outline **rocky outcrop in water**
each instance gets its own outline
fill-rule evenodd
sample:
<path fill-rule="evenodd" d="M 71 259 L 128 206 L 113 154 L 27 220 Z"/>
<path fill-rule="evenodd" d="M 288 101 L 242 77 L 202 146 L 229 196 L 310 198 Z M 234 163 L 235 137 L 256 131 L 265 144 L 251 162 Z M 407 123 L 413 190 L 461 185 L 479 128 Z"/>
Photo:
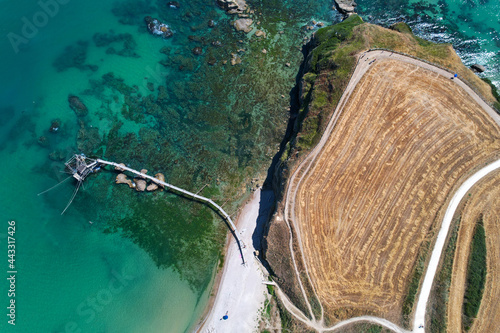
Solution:
<path fill-rule="evenodd" d="M 161 22 L 157 19 L 153 18 L 150 16 L 146 16 L 144 19 L 147 25 L 148 30 L 151 34 L 165 38 L 171 37 L 173 34 L 172 30 L 170 28 L 167 24 Z"/>
<path fill-rule="evenodd" d="M 219 7 L 220 7 L 226 11 L 230 14 L 236 14 L 244 12 L 247 8 L 247 6 L 245 0 L 218 0 L 216 1 Z"/>
<path fill-rule="evenodd" d="M 246 18 L 242 18 L 233 22 L 233 25 L 237 31 L 243 31 L 247 33 L 251 31 L 252 30 L 251 25 L 253 24 L 253 20 L 251 19 Z"/>
<path fill-rule="evenodd" d="M 338 11 L 342 14 L 343 14 L 344 18 L 349 16 L 355 13 L 355 9 L 357 5 L 355 1 L 351 0 L 335 0 L 335 6 Z"/>
<path fill-rule="evenodd" d="M 192 53 L 195 55 L 201 55 L 202 53 L 202 48 L 200 47 L 196 47 L 192 49 Z"/>
<path fill-rule="evenodd" d="M 156 183 L 152 183 L 148 185 L 146 189 L 146 190 L 150 192 L 152 191 L 156 191 L 154 190 L 158 189 L 158 185 L 154 184 Z"/>
<path fill-rule="evenodd" d="M 231 65 L 233 66 L 241 63 L 242 61 L 239 55 L 235 53 L 231 53 L 232 58 L 231 59 Z"/>
<path fill-rule="evenodd" d="M 164 182 L 165 182 L 165 176 L 161 173 L 157 173 L 156 175 L 155 173 L 155 178 L 156 178 L 161 181 Z M 163 185 L 159 185 L 162 187 L 163 187 Z"/>
<path fill-rule="evenodd" d="M 80 100 L 80 98 L 74 95 L 70 95 L 68 98 L 69 105 L 70 107 L 75 113 L 78 117 L 83 117 L 87 115 L 88 114 L 88 110 L 84 103 Z"/>
<path fill-rule="evenodd" d="M 129 179 L 128 179 L 126 175 L 122 173 L 121 173 L 117 175 L 116 179 L 116 183 L 119 184 L 127 184 L 130 188 L 134 188 L 134 186 L 133 182 Z"/>
<path fill-rule="evenodd" d="M 51 125 L 49 129 L 49 132 L 53 133 L 57 133 L 59 130 L 61 126 L 61 121 L 58 119 L 56 119 L 51 122 Z"/>
<path fill-rule="evenodd" d="M 173 8 L 177 9 L 180 8 L 180 3 L 176 1 L 169 1 L 167 4 L 167 6 L 171 7 L 169 8 Z"/>
<path fill-rule="evenodd" d="M 140 179 L 136 179 L 135 184 L 136 182 L 136 188 L 135 186 L 136 191 L 141 192 L 145 191 L 147 184 L 145 180 Z"/>
<path fill-rule="evenodd" d="M 474 64 L 469 67 L 473 70 L 473 71 L 477 73 L 481 73 L 485 71 L 487 69 L 483 66 L 478 64 Z"/>

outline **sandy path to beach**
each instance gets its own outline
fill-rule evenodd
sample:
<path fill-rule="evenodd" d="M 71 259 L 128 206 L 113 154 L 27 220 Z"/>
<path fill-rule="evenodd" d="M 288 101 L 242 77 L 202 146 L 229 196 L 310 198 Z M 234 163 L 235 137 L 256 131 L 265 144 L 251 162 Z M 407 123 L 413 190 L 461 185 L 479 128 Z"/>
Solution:
<path fill-rule="evenodd" d="M 253 254 L 255 250 L 253 245 L 252 236 L 255 229 L 259 212 L 261 193 L 260 188 L 253 195 L 250 200 L 244 207 L 237 221 L 239 236 L 245 246 L 242 250 L 247 265 L 242 265 L 241 257 L 236 242 L 232 236 L 225 260 L 223 274 L 216 294 L 216 298 L 206 318 L 198 332 L 208 333 L 239 332 L 253 332 L 257 330 L 260 317 L 260 311 L 266 298 L 266 286 L 262 283 L 265 278 L 260 265 Z M 226 312 L 228 317 L 226 320 L 222 319 Z"/>

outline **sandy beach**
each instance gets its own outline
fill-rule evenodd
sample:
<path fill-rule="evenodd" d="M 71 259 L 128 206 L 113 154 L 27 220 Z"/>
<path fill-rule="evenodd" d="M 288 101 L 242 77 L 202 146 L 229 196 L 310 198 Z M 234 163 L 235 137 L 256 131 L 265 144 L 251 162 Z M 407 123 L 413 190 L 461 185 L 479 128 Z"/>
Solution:
<path fill-rule="evenodd" d="M 256 227 L 259 214 L 261 195 L 260 188 L 252 196 L 241 211 L 236 223 L 240 239 L 243 243 L 243 254 L 246 264 L 242 264 L 241 255 L 234 237 L 230 239 L 221 279 L 217 289 L 215 299 L 202 323 L 196 331 L 204 333 L 221 332 L 253 332 L 257 329 L 260 317 L 260 311 L 266 298 L 267 289 L 263 283 L 265 276 L 260 264 L 254 255 L 255 248 L 252 236 Z M 227 319 L 222 318 L 227 314 Z"/>

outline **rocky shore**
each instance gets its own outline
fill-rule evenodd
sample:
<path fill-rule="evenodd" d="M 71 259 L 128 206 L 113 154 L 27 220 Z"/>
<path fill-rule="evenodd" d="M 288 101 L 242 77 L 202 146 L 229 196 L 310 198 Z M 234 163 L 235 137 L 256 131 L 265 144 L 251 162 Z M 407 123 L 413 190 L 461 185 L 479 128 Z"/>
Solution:
<path fill-rule="evenodd" d="M 345 18 L 355 13 L 355 10 L 357 5 L 355 1 L 353 0 L 335 0 L 335 6 L 336 8 L 344 17 Z"/>
<path fill-rule="evenodd" d="M 247 9 L 247 5 L 245 1 L 246 0 L 217 0 L 217 5 L 226 11 L 230 14 L 237 14 L 242 13 Z"/>

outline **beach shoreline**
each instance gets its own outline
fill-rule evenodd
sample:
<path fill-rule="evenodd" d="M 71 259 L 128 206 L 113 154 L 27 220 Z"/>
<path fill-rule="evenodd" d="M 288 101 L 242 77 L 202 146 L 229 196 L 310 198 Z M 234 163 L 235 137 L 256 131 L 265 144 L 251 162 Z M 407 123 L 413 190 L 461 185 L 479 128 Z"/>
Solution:
<path fill-rule="evenodd" d="M 260 206 L 261 192 L 259 188 L 244 205 L 236 221 L 239 235 L 242 242 L 242 250 L 245 261 L 245 266 L 242 262 L 237 243 L 232 235 L 228 238 L 225 249 L 225 260 L 223 269 L 217 273 L 210 297 L 201 320 L 193 331 L 201 333 L 216 332 L 254 331 L 258 325 L 260 318 L 259 310 L 265 302 L 267 289 L 263 282 L 267 274 L 254 254 L 256 250 L 252 240 L 252 236 L 256 227 Z M 223 319 L 226 314 L 227 318 Z"/>

